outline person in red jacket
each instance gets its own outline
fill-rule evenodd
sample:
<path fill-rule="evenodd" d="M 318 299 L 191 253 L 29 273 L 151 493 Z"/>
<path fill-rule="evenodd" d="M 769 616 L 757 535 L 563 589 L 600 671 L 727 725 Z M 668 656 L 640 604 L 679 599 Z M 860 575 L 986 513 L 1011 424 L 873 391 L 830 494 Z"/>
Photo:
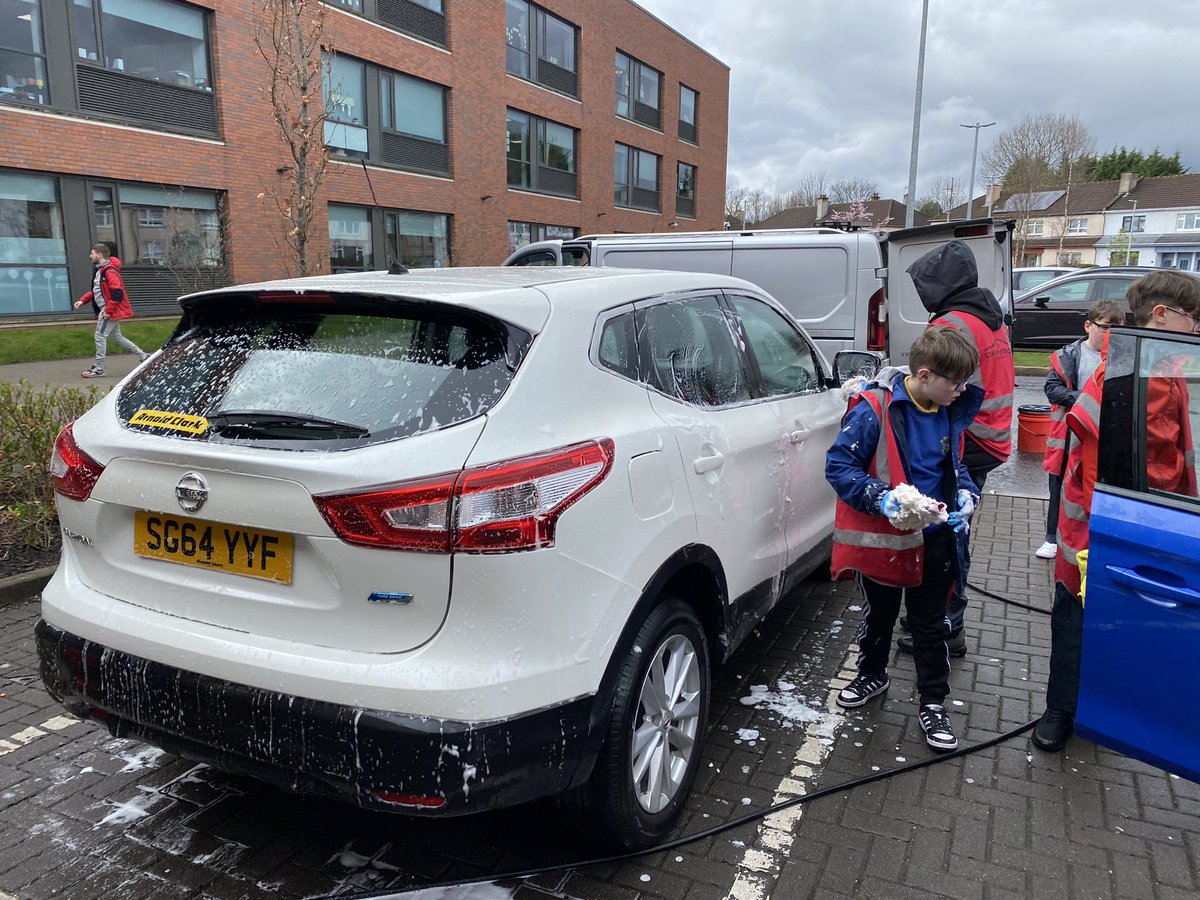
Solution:
<path fill-rule="evenodd" d="M 1033 732 L 1031 741 L 1039 750 L 1059 752 L 1072 734 L 1078 698 L 1084 611 L 1078 555 L 1089 546 L 1089 518 L 1097 475 L 1101 412 L 1106 365 L 1105 359 L 1085 384 L 1066 418 L 1072 437 L 1062 489 L 1062 508 L 1059 521 L 1051 627 L 1051 656 L 1045 710 Z M 1158 362 L 1148 373 L 1146 392 L 1146 473 L 1148 487 L 1188 496 L 1197 496 L 1187 383 L 1175 360 L 1168 357 Z M 1139 278 L 1131 286 L 1126 296 L 1138 327 L 1187 333 L 1200 329 L 1200 279 L 1168 269 Z M 1107 339 L 1101 355 L 1107 357 Z"/>
<path fill-rule="evenodd" d="M 107 350 L 107 341 L 111 336 L 120 346 L 137 355 L 140 361 L 144 361 L 150 356 L 122 334 L 119 321 L 133 317 L 133 312 L 120 275 L 121 262 L 117 257 L 111 256 L 108 246 L 98 242 L 91 249 L 90 258 L 95 267 L 92 289 L 79 298 L 73 305 L 76 310 L 90 301 L 97 315 L 95 334 L 96 355 L 94 364 L 81 375 L 85 378 L 103 377 L 106 373 L 104 367 Z"/>
<path fill-rule="evenodd" d="M 1015 372 L 1008 330 L 1001 307 L 991 291 L 979 285 L 978 267 L 973 252 L 963 240 L 953 240 L 922 255 L 907 268 L 921 302 L 930 315 L 929 326 L 951 326 L 968 338 L 977 351 L 979 362 L 970 379 L 971 384 L 982 388 L 984 395 L 982 407 L 966 431 L 962 452 L 962 459 L 974 483 L 982 493 L 989 472 L 1007 460 L 1011 452 L 1011 435 Z M 964 620 L 967 603 L 965 572 L 945 610 L 951 631 L 947 643 L 951 656 L 960 657 L 966 654 Z M 897 642 L 900 651 L 912 653 L 912 636 L 902 636 Z M 901 619 L 901 627 L 908 625 L 906 619 Z"/>

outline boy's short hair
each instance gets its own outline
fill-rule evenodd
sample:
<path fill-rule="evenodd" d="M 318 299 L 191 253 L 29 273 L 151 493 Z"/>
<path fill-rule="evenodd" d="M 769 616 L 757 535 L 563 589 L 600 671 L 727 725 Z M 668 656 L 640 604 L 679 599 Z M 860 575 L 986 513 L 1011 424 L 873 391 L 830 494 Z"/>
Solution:
<path fill-rule="evenodd" d="M 1086 319 L 1094 324 L 1107 324 L 1116 323 L 1123 324 L 1125 320 L 1125 313 L 1118 301 L 1108 299 L 1095 302 L 1088 311 Z"/>
<path fill-rule="evenodd" d="M 1200 315 L 1200 279 L 1173 269 L 1165 269 L 1145 275 L 1133 282 L 1126 295 L 1137 325 L 1142 326 L 1150 321 L 1153 308 L 1157 305 L 1171 306 L 1189 315 Z"/>
<path fill-rule="evenodd" d="M 955 381 L 965 380 L 973 374 L 979 365 L 978 353 L 972 341 L 955 328 L 948 326 L 929 326 L 914 342 L 910 351 L 909 366 L 913 374 L 923 367 L 939 375 Z"/>

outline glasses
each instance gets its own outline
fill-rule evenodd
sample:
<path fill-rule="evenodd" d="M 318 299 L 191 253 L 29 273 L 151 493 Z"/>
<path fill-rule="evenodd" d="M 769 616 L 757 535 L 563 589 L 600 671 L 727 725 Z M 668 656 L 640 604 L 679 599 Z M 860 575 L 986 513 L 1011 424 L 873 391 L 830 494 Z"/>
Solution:
<path fill-rule="evenodd" d="M 936 372 L 930 369 L 931 374 L 937 375 L 937 376 L 954 385 L 954 390 L 960 391 L 965 389 L 969 379 L 957 380 Z"/>
<path fill-rule="evenodd" d="M 1124 321 L 1097 322 L 1092 320 L 1088 320 L 1089 323 L 1095 327 L 1103 331 L 1106 331 L 1115 326 L 1124 324 Z"/>
<path fill-rule="evenodd" d="M 1161 304 L 1164 308 L 1191 319 L 1193 324 L 1193 331 L 1200 329 L 1200 315 L 1189 313 L 1175 307 L 1165 304 Z"/>

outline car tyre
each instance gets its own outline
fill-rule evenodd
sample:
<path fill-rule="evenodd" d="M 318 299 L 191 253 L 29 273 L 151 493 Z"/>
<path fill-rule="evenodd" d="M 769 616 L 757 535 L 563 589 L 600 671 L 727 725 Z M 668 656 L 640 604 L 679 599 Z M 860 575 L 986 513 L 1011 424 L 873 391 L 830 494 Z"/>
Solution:
<path fill-rule="evenodd" d="M 710 667 L 707 637 L 693 609 L 679 598 L 668 598 L 653 608 L 642 624 L 616 674 L 610 726 L 589 783 L 563 798 L 562 805 L 572 826 L 600 845 L 630 850 L 648 847 L 663 839 L 682 809 L 698 770 L 708 718 L 710 686 Z"/>

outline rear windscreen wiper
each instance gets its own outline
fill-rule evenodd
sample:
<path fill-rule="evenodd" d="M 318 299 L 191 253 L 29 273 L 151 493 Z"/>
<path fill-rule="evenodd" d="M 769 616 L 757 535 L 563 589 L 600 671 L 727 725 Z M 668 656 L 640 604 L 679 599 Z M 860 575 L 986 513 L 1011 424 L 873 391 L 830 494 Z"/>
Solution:
<path fill-rule="evenodd" d="M 371 433 L 367 428 L 354 424 L 312 415 L 259 410 L 223 410 L 206 415 L 210 428 L 225 433 L 258 431 L 293 430 L 315 434 L 337 434 L 349 436 L 366 436 Z"/>

